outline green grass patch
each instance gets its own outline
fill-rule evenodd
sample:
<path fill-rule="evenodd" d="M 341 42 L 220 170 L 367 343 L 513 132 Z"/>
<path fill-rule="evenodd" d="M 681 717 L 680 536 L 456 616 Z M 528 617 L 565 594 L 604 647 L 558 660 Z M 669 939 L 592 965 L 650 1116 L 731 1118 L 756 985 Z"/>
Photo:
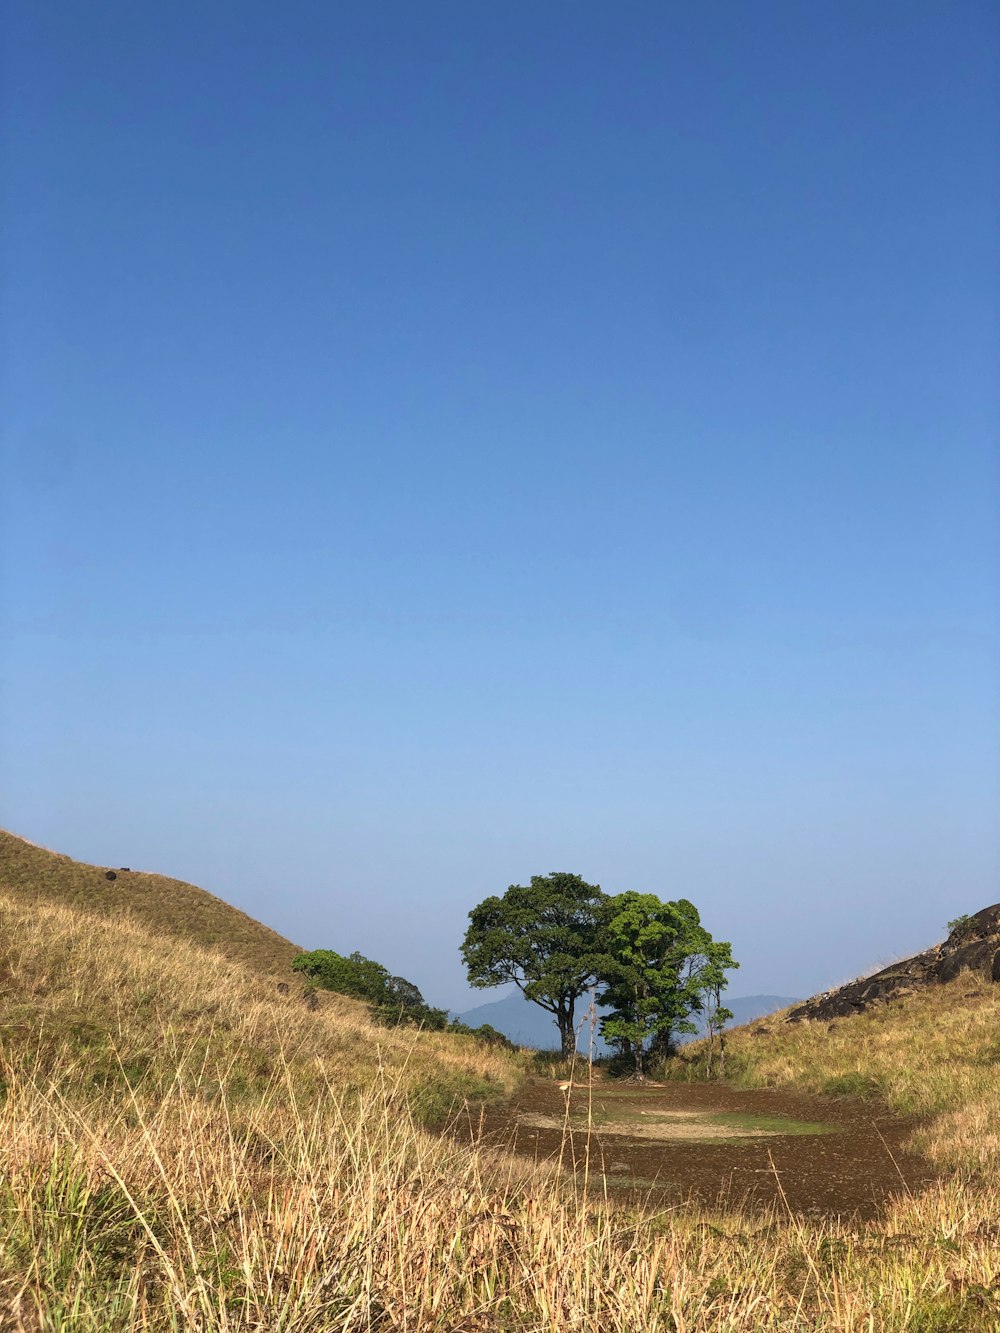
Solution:
<path fill-rule="evenodd" d="M 708 1123 L 746 1131 L 761 1131 L 784 1135 L 818 1135 L 840 1132 L 837 1126 L 822 1122 L 801 1121 L 781 1116 L 735 1112 L 712 1113 L 705 1118 Z"/>

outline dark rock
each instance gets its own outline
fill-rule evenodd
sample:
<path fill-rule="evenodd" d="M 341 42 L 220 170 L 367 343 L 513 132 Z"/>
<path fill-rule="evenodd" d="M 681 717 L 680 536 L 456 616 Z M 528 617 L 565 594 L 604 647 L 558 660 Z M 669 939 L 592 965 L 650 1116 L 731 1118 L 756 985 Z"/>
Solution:
<path fill-rule="evenodd" d="M 772 1029 L 766 1026 L 752 1028 L 754 1035 L 768 1035 L 771 1033 Z"/>
<path fill-rule="evenodd" d="M 949 949 L 977 940 L 1000 935 L 1000 903 L 993 906 L 983 909 L 960 924 L 950 935 L 942 948 Z"/>
<path fill-rule="evenodd" d="M 306 1006 L 310 1011 L 318 1010 L 319 1006 L 318 996 L 314 990 L 307 990 L 303 992 L 303 999 Z"/>
<path fill-rule="evenodd" d="M 277 989 L 278 993 L 283 994 L 287 994 L 289 991 L 289 986 L 287 982 L 277 982 Z"/>
<path fill-rule="evenodd" d="M 944 982 L 952 980 L 965 970 L 981 971 L 990 966 L 997 947 L 997 941 L 977 939 L 966 942 L 942 959 L 937 969 L 937 980 Z"/>
<path fill-rule="evenodd" d="M 116 872 L 110 870 L 105 873 L 106 880 L 110 881 L 114 881 L 117 877 Z"/>
<path fill-rule="evenodd" d="M 119 867 L 119 871 L 127 873 L 130 872 L 130 867 L 121 866 L 123 867 Z"/>
<path fill-rule="evenodd" d="M 950 982 L 967 970 L 1000 982 L 1000 903 L 979 912 L 960 923 L 942 944 L 936 945 L 922 953 L 896 963 L 873 974 L 812 998 L 788 1012 L 788 1021 L 797 1022 L 805 1019 L 834 1020 L 869 1010 L 878 1004 L 901 998 L 926 985 Z"/>

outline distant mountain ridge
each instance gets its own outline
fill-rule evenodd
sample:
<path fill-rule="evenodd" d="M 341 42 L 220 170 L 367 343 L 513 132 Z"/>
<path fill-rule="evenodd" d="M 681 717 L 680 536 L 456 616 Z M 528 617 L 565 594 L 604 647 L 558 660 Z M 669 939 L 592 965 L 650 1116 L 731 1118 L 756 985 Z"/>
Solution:
<path fill-rule="evenodd" d="M 264 974 L 287 974 L 299 947 L 248 915 L 199 887 L 162 875 L 116 867 L 93 866 L 45 849 L 6 830 L 0 830 L 0 892 L 12 892 L 20 901 L 67 905 L 110 920 L 127 915 L 154 931 L 216 950 L 229 958 Z"/>
<path fill-rule="evenodd" d="M 491 1025 L 519 1045 L 542 1050 L 558 1049 L 558 1033 L 551 1015 L 537 1005 L 526 1001 L 518 990 L 500 999 L 477 1006 L 460 1014 L 460 1019 L 470 1026 Z M 734 1018 L 728 1027 L 738 1026 L 769 1015 L 799 1002 L 798 998 L 771 995 L 725 998 L 725 1005 L 734 1012 Z M 591 1038 L 590 1025 L 586 1018 L 587 1009 L 584 1004 L 577 1012 L 577 1024 L 584 1024 L 578 1036 L 578 1049 L 582 1052 L 589 1052 Z M 597 1054 L 606 1054 L 609 1049 L 594 1030 L 594 1049 Z M 598 1021 L 602 1013 L 597 1010 Z"/>

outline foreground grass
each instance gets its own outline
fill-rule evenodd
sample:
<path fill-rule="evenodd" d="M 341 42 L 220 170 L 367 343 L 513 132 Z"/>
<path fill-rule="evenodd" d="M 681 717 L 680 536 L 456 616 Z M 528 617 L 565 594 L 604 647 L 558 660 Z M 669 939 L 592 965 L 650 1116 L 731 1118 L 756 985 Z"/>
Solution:
<path fill-rule="evenodd" d="M 790 1215 L 674 1209 L 656 1215 L 622 1209 L 606 1199 L 601 1178 L 564 1178 L 488 1152 L 467 1150 L 426 1129 L 451 1110 L 512 1091 L 525 1063 L 456 1036 L 375 1029 L 361 1007 L 329 996 L 317 1012 L 222 957 L 63 907 L 43 907 L 8 898 L 0 904 L 0 1326 L 29 1333 L 318 1332 L 531 1333 L 745 1333 L 749 1329 L 843 1333 L 1000 1329 L 1000 1190 L 957 1177 L 917 1198 L 901 1198 L 881 1222 L 860 1226 L 806 1222 Z"/>
<path fill-rule="evenodd" d="M 914 1135 L 914 1146 L 939 1166 L 995 1172 L 1000 1166 L 1000 986 L 967 972 L 946 985 L 933 985 L 861 1014 L 831 1022 L 805 1021 L 793 1024 L 771 1017 L 727 1034 L 726 1078 L 746 1086 L 789 1087 L 829 1095 L 847 1095 L 875 1099 L 901 1112 L 929 1117 L 929 1123 Z M 701 1077 L 704 1071 L 705 1047 L 703 1041 L 685 1049 L 668 1072 L 678 1077 Z"/>
<path fill-rule="evenodd" d="M 325 1330 L 576 1330 L 589 1332 L 781 1330 L 981 1330 L 1000 1327 L 997 1194 L 952 1183 L 897 1205 L 883 1222 L 860 1228 L 799 1223 L 793 1218 L 683 1211 L 647 1217 L 606 1207 L 597 1181 L 589 1195 L 515 1165 L 429 1136 L 406 1113 L 395 1084 L 378 1082 L 360 1099 L 346 1098 L 332 1085 L 323 1098 L 234 1114 L 224 1094 L 207 1099 L 179 1084 L 157 1107 L 122 1106 L 114 1116 L 103 1101 L 75 1108 L 27 1080 L 12 1083 L 0 1119 L 5 1166 L 0 1194 L 0 1327 L 28 1330 L 292 1330 L 303 1333 Z"/>

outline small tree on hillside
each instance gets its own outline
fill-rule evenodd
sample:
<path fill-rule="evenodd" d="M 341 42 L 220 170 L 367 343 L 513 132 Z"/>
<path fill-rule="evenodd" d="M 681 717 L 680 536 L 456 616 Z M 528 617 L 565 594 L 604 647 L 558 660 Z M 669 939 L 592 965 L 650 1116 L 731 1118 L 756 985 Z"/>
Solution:
<path fill-rule="evenodd" d="M 293 970 L 301 972 L 316 982 L 320 987 L 375 1004 L 385 1004 L 390 999 L 388 986 L 390 975 L 385 967 L 357 952 L 345 957 L 332 950 L 319 949 L 298 955 L 292 962 Z"/>
<path fill-rule="evenodd" d="M 720 941 L 711 941 L 708 951 L 698 961 L 697 969 L 702 990 L 702 1004 L 708 1042 L 706 1064 L 706 1075 L 711 1078 L 716 1037 L 719 1045 L 719 1075 L 724 1075 L 725 1059 L 725 1026 L 734 1017 L 733 1012 L 722 1004 L 721 993 L 728 983 L 725 973 L 740 966 L 732 958 L 730 944 Z"/>
<path fill-rule="evenodd" d="M 357 952 L 343 956 L 331 950 L 320 949 L 298 955 L 292 962 L 293 969 L 303 973 L 321 988 L 363 1000 L 372 1006 L 374 1017 L 388 1025 L 418 1025 L 433 1030 L 443 1030 L 448 1024 L 447 1011 L 427 1005 L 418 987 L 405 978 L 391 975 L 385 967 Z"/>
<path fill-rule="evenodd" d="M 419 988 L 413 983 L 403 977 L 395 976 L 388 976 L 386 982 L 387 1002 L 395 1004 L 404 1009 L 420 1008 L 425 1006 L 425 1000 Z"/>
<path fill-rule="evenodd" d="M 483 989 L 513 981 L 527 998 L 552 1014 L 558 1029 L 563 1057 L 572 1057 L 576 1048 L 575 1002 L 593 986 L 599 974 L 599 935 L 607 900 L 598 886 L 589 884 L 576 874 L 555 872 L 547 876 L 532 876 L 529 886 L 511 885 L 502 897 L 488 897 L 469 913 L 470 923 L 461 949 L 470 984 Z"/>

